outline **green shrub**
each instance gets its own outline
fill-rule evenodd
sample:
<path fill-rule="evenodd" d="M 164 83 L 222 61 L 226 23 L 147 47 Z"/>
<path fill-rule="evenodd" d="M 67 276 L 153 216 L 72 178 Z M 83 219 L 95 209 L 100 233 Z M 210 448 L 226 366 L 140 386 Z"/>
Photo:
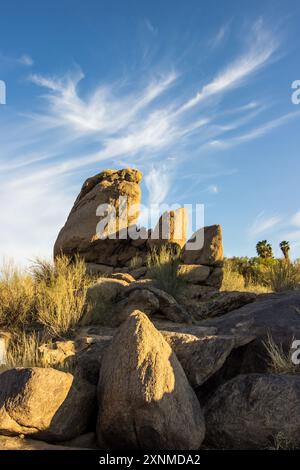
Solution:
<path fill-rule="evenodd" d="M 179 298 L 186 285 L 183 277 L 179 274 L 178 270 L 180 263 L 180 248 L 178 248 L 168 244 L 164 244 L 159 248 L 152 248 L 149 253 L 147 259 L 147 264 L 157 287 L 169 293 L 175 298 Z"/>
<path fill-rule="evenodd" d="M 270 290 L 263 279 L 263 269 L 256 267 L 260 264 L 248 258 L 236 258 L 224 259 L 223 278 L 221 289 L 223 291 L 239 291 L 244 292 L 244 291 L 256 293 L 258 294 L 270 292 Z"/>
<path fill-rule="evenodd" d="M 223 291 L 244 291 L 245 289 L 245 280 L 243 276 L 231 261 L 232 260 L 225 260 L 224 262 L 223 273 L 223 277 L 221 289 Z"/>
<path fill-rule="evenodd" d="M 274 292 L 279 292 L 283 291 L 292 290 L 298 287 L 300 282 L 300 266 L 298 262 L 293 263 L 287 260 L 283 259 L 284 260 L 278 260 L 275 264 L 270 267 L 267 273 L 267 279 L 268 283 Z"/>

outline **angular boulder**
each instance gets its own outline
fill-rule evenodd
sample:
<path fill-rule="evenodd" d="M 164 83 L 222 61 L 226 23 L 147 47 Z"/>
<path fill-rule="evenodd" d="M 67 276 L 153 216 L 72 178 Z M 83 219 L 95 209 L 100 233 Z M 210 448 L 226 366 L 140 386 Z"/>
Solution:
<path fill-rule="evenodd" d="M 276 446 L 283 441 L 291 448 L 299 448 L 300 444 L 300 377 L 295 375 L 250 374 L 248 375 L 240 375 L 220 387 L 206 405 L 205 411 L 207 435 L 206 442 L 214 448 L 231 449 L 264 449 Z"/>
<path fill-rule="evenodd" d="M 108 278 L 102 277 L 97 279 L 97 282 L 88 289 L 86 301 L 86 311 L 84 316 L 82 322 L 86 324 L 91 323 L 97 323 L 105 325 L 110 325 L 114 323 L 114 317 L 116 312 L 115 303 L 124 296 L 126 289 L 129 285 L 127 281 L 114 278 Z"/>
<path fill-rule="evenodd" d="M 7 370 L 0 375 L 0 434 L 15 436 L 22 434 L 37 439 L 53 442 L 71 439 L 87 431 L 95 411 L 96 388 L 84 380 L 70 374 L 49 368 L 20 368 Z"/>
<path fill-rule="evenodd" d="M 190 385 L 180 364 L 172 350 L 147 317 L 147 316 L 136 310 L 121 327 L 115 336 L 103 359 L 98 387 L 98 394 L 99 410 L 97 430 L 99 444 L 105 443 L 106 448 L 143 449 L 198 449 L 203 441 L 205 432 L 205 426 L 200 405 Z"/>
<path fill-rule="evenodd" d="M 193 264 L 213 266 L 222 266 L 224 257 L 223 253 L 222 230 L 220 225 L 213 225 L 202 228 L 195 233 L 194 234 L 184 247 L 182 257 L 184 264 Z M 203 242 L 203 246 L 197 248 L 198 243 L 200 243 Z"/>
<path fill-rule="evenodd" d="M 202 338 L 187 334 L 171 333 L 163 332 L 164 337 L 175 353 L 182 366 L 191 385 L 196 388 L 205 382 L 216 372 L 222 367 L 225 361 L 235 346 L 235 341 L 233 337 L 209 336 Z"/>

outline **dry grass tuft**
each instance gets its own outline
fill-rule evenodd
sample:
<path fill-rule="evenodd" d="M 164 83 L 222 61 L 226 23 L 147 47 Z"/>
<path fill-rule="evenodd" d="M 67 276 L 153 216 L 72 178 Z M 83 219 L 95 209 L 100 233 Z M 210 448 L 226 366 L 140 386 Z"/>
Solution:
<path fill-rule="evenodd" d="M 269 366 L 270 372 L 278 374 L 300 374 L 300 369 L 299 365 L 295 365 L 292 361 L 291 356 L 291 352 L 285 353 L 283 349 L 282 344 L 276 344 L 273 338 L 269 334 L 267 340 L 263 343 L 269 356 Z M 292 339 L 291 346 L 293 342 Z M 289 349 L 292 351 L 292 348 Z"/>
<path fill-rule="evenodd" d="M 89 285 L 85 264 L 83 260 L 77 258 L 72 263 L 67 257 L 63 256 L 57 259 L 51 270 L 45 269 L 42 265 L 37 269 L 39 280 L 37 287 L 37 318 L 39 322 L 46 327 L 50 335 L 56 337 L 66 336 L 79 322 L 82 317 L 85 306 L 87 289 Z"/>
<path fill-rule="evenodd" d="M 21 328 L 25 325 L 31 323 L 35 320 L 36 312 L 36 290 L 34 281 L 30 276 L 19 270 L 14 266 L 13 262 L 4 262 L 3 266 L 0 273 L 0 326 L 15 329 Z"/>
<path fill-rule="evenodd" d="M 157 287 L 169 293 L 175 298 L 179 298 L 186 284 L 182 276 L 178 272 L 180 261 L 180 249 L 176 247 L 165 244 L 158 248 L 152 248 L 148 254 L 147 263 Z"/>
<path fill-rule="evenodd" d="M 3 367 L 8 369 L 16 367 L 47 367 L 43 360 L 43 356 L 39 350 L 39 346 L 41 345 L 41 340 L 40 335 L 34 332 L 29 334 L 24 332 L 15 335 L 15 336 L 9 343 L 6 355 L 6 363 Z"/>
<path fill-rule="evenodd" d="M 299 262 L 293 263 L 287 260 L 277 260 L 279 261 L 270 267 L 267 274 L 267 281 L 271 288 L 275 292 L 280 292 L 285 291 L 292 290 L 299 287 L 300 279 L 300 266 Z"/>

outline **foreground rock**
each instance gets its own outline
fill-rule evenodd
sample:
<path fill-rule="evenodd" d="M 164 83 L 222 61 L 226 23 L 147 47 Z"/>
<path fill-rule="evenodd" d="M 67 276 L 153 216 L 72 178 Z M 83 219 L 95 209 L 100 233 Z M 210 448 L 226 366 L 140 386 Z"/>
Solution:
<path fill-rule="evenodd" d="M 220 334 L 231 334 L 241 330 L 250 332 L 256 336 L 264 336 L 269 332 L 272 336 L 289 335 L 297 337 L 300 333 L 300 290 L 290 292 L 274 294 L 267 294 L 258 296 L 256 301 L 220 317 L 205 320 L 202 324 L 204 326 L 211 326 L 216 328 Z"/>
<path fill-rule="evenodd" d="M 253 338 L 251 336 L 247 337 L 235 338 L 232 336 L 209 336 L 201 338 L 188 334 L 170 333 L 162 332 L 165 339 L 172 348 L 181 364 L 191 385 L 196 388 L 204 383 L 222 367 L 232 350 L 250 342 Z"/>
<path fill-rule="evenodd" d="M 0 434 L 11 435 L 25 434 L 34 438 L 53 442 L 71 439 L 87 431 L 95 410 L 95 387 L 82 379 L 74 378 L 71 374 L 48 368 L 22 368 L 5 371 L 0 376 Z"/>
<path fill-rule="evenodd" d="M 241 375 L 228 382 L 218 389 L 207 405 L 205 414 L 207 431 L 206 442 L 214 448 L 251 449 L 260 449 L 274 447 L 283 442 L 291 448 L 300 446 L 300 376 L 251 374 L 249 375 Z"/>
<path fill-rule="evenodd" d="M 170 347 L 146 316 L 140 311 L 133 312 L 117 333 L 103 358 L 98 388 L 99 410 L 97 429 L 99 444 L 111 448 L 122 448 L 131 449 L 135 448 L 152 449 L 198 449 L 203 441 L 205 430 L 203 417 L 198 400 L 189 384 L 181 366 Z"/>

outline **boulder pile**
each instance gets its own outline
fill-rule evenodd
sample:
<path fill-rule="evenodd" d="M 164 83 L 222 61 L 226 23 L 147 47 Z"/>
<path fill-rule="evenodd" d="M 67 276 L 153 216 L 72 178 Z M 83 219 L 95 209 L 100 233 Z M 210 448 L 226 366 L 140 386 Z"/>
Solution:
<path fill-rule="evenodd" d="M 187 241 L 187 212 L 182 208 L 162 215 L 154 228 L 157 238 L 149 238 L 152 232 L 138 227 L 141 174 L 137 169 L 105 170 L 85 182 L 64 227 L 59 234 L 54 250 L 55 256 L 64 254 L 73 259 L 77 254 L 83 257 L 92 276 L 81 321 L 68 338 L 55 337 L 39 346 L 38 351 L 43 367 L 11 368 L 0 373 L 0 448 L 5 449 L 132 449 L 163 450 L 300 448 L 300 379 L 296 369 L 288 361 L 292 341 L 300 337 L 300 291 L 257 296 L 246 292 L 220 292 L 223 263 L 222 231 L 219 225 L 201 228 Z M 165 246 L 176 252 L 176 274 L 166 271 L 173 281 L 183 283 L 184 290 L 175 289 L 171 292 L 154 276 L 147 262 L 150 253 Z M 286 362 L 288 369 L 276 374 L 272 365 L 272 358 L 265 344 L 271 340 Z M 0 331 L 4 347 L 10 340 L 10 334 Z M 101 223 L 103 233 L 117 235 L 113 238 L 105 238 L 97 231 Z M 123 236 L 131 230 L 142 235 L 136 238 Z M 123 215 L 122 198 L 126 198 L 129 208 Z M 201 246 L 194 244 L 203 239 Z"/>
<path fill-rule="evenodd" d="M 271 295 L 270 303 L 264 298 L 223 316 L 195 324 L 177 323 L 164 320 L 152 320 L 140 310 L 133 311 L 118 328 L 93 325 L 79 328 L 74 339 L 62 340 L 41 346 L 44 361 L 49 367 L 16 368 L 0 373 L 0 447 L 4 449 L 58 449 L 62 448 L 175 450 L 207 448 L 218 449 L 251 449 L 300 448 L 300 376 L 287 373 L 276 374 L 269 370 L 270 357 L 262 346 L 268 335 L 285 344 L 290 344 L 293 339 L 292 331 L 300 332 L 299 314 L 293 314 L 294 305 L 300 304 L 300 293 Z M 269 316 L 276 303 L 281 307 L 281 316 Z M 290 331 L 288 338 L 282 334 Z"/>
<path fill-rule="evenodd" d="M 182 263 L 178 270 L 190 285 L 202 286 L 201 296 L 199 288 L 197 296 L 203 299 L 209 297 L 220 288 L 222 281 L 223 252 L 222 233 L 220 225 L 215 225 L 199 229 L 191 238 L 187 241 L 188 225 L 188 211 L 184 208 L 179 208 L 162 214 L 154 229 L 147 230 L 137 225 L 140 209 L 142 173 L 135 169 L 124 169 L 120 170 L 106 170 L 90 178 L 84 183 L 64 226 L 61 230 L 56 241 L 54 249 L 54 257 L 63 254 L 72 257 L 77 254 L 84 258 L 90 271 L 94 273 L 106 275 L 114 273 L 133 273 L 135 278 L 144 278 L 147 274 L 147 256 L 152 249 L 158 249 L 163 245 L 175 246 L 180 249 Z M 195 238 L 202 241 L 199 246 L 195 243 Z M 125 211 L 123 205 L 127 203 Z"/>

